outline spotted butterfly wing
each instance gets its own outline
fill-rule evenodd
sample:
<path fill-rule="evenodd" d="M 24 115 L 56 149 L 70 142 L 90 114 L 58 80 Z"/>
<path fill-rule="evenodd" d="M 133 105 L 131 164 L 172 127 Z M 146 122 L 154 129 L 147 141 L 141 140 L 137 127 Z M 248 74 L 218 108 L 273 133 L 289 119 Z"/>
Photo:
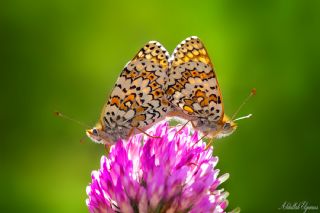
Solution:
<path fill-rule="evenodd" d="M 170 59 L 171 63 L 171 67 L 168 74 L 168 79 L 166 87 L 166 94 L 169 101 L 172 105 L 181 110 L 176 115 L 191 121 L 194 127 L 209 136 L 214 137 L 221 133 L 224 125 L 227 121 L 227 117 L 224 116 L 224 107 L 220 90 L 213 64 L 204 45 L 198 37 L 193 36 L 186 39 L 179 44 L 174 51 Z"/>
<path fill-rule="evenodd" d="M 170 104 L 165 99 L 163 87 L 165 83 L 169 66 L 169 55 L 165 48 L 158 42 L 154 41 L 150 41 L 142 48 L 132 60 L 127 63 L 120 75 L 108 100 L 103 109 L 99 122 L 95 128 L 87 131 L 87 135 L 92 139 L 97 142 L 108 144 L 114 143 L 120 138 L 126 139 L 130 135 L 147 129 L 149 125 L 164 118 Z"/>

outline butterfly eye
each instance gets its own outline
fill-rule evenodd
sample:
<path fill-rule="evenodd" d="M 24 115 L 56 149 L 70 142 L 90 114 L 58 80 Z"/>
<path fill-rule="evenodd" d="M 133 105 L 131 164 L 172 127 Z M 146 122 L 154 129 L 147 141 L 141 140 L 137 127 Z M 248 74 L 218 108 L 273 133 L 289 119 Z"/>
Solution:
<path fill-rule="evenodd" d="M 223 128 L 226 130 L 230 128 L 231 126 L 231 124 L 227 122 L 227 123 L 224 124 Z"/>
<path fill-rule="evenodd" d="M 94 135 L 98 135 L 98 133 L 97 129 L 94 128 L 92 131 L 92 132 Z"/>

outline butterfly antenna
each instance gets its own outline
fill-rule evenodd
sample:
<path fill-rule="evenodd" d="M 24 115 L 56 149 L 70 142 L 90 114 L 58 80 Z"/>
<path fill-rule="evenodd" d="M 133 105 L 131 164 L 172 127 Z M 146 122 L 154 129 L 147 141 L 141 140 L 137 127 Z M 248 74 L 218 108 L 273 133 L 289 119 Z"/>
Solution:
<path fill-rule="evenodd" d="M 256 94 L 256 88 L 253 88 L 250 93 L 238 108 L 233 115 L 232 114 L 231 120 L 235 121 L 235 120 L 239 120 L 251 117 L 252 114 L 238 118 L 234 120 L 235 116 L 237 115 L 242 108 L 250 99 L 250 98 Z"/>
<path fill-rule="evenodd" d="M 249 115 L 243 116 L 233 120 L 234 121 L 236 121 L 249 118 L 253 115 L 251 114 L 247 114 Z"/>
<path fill-rule="evenodd" d="M 54 111 L 54 115 L 58 117 L 59 117 L 69 120 L 78 124 L 86 128 L 90 128 L 88 129 L 92 128 L 88 125 L 75 119 L 68 116 L 58 111 Z"/>

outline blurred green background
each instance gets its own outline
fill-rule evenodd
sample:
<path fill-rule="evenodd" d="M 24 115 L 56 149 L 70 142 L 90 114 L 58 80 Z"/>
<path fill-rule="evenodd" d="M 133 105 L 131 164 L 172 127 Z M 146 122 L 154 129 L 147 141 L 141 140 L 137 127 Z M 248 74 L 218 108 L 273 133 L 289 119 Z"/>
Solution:
<path fill-rule="evenodd" d="M 53 116 L 53 110 L 59 110 L 90 125 L 95 125 L 105 100 L 122 68 L 148 40 L 158 40 L 171 52 L 179 42 L 191 35 L 197 35 L 203 40 L 216 66 L 219 81 L 223 95 L 227 115 L 233 113 L 254 86 L 258 94 L 245 106 L 240 115 L 254 113 L 254 118 L 239 122 L 239 128 L 232 136 L 216 141 L 214 154 L 220 157 L 218 167 L 222 173 L 228 172 L 232 176 L 223 186 L 229 193 L 229 210 L 239 206 L 243 212 L 277 212 L 284 201 L 292 202 L 307 201 L 311 204 L 320 206 L 319 185 L 320 176 L 319 127 L 320 28 L 320 1 L 287 1 L 283 0 L 257 1 L 126 1 L 92 1 L 78 0 L 64 1 L 19 0 L 2 2 L 0 23 L 1 27 L 1 119 L 1 212 L 87 212 L 85 188 L 90 181 L 90 171 L 99 168 L 100 156 L 105 153 L 103 146 L 95 144 L 86 139 L 84 143 L 79 142 L 84 135 L 84 128 L 74 123 Z"/>

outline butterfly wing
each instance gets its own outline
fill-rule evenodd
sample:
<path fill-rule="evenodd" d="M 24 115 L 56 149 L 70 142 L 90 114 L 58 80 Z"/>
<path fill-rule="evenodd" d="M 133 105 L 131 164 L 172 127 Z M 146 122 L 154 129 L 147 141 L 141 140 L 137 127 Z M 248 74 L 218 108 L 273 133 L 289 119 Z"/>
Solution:
<path fill-rule="evenodd" d="M 171 67 L 168 74 L 168 80 L 166 88 L 166 94 L 169 101 L 175 107 L 180 108 L 185 115 L 192 119 L 196 119 L 200 118 L 207 119 L 212 122 L 219 122 L 223 117 L 224 111 L 221 93 L 215 73 L 213 64 L 210 59 L 208 53 L 200 39 L 194 36 L 193 36 L 186 39 L 179 44 L 174 51 L 170 59 L 171 63 Z"/>
<path fill-rule="evenodd" d="M 104 107 L 100 120 L 103 127 L 108 127 L 109 129 L 120 128 L 132 129 L 134 127 L 142 128 L 154 122 L 158 119 L 165 116 L 169 104 L 164 98 L 163 86 L 165 83 L 169 66 L 168 59 L 169 59 L 169 55 L 166 49 L 159 43 L 155 41 L 150 41 L 142 48 L 132 60 L 127 63 L 116 82 L 116 83 L 107 103 Z"/>

